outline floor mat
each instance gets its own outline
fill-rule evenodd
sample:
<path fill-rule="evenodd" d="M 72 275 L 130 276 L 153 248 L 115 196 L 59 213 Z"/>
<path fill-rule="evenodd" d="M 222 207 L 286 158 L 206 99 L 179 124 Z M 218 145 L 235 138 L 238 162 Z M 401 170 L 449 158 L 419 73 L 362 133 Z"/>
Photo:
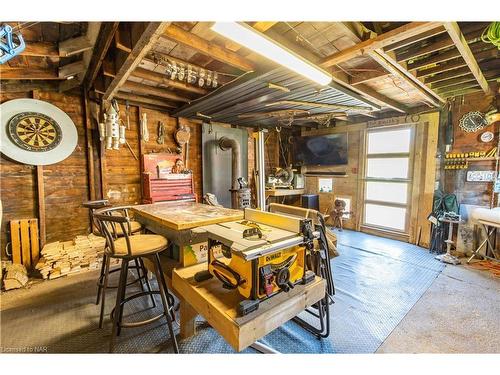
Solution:
<path fill-rule="evenodd" d="M 332 260 L 332 265 L 336 290 L 335 301 L 331 313 L 331 333 L 328 339 L 319 340 L 294 323 L 289 322 L 264 337 L 261 341 L 282 353 L 373 353 L 397 325 L 426 290 L 444 267 L 425 250 L 413 245 L 356 232 L 346 231 L 338 233 L 340 256 Z M 40 296 L 31 302 L 29 307 L 1 311 L 1 343 L 2 351 L 39 347 L 51 353 L 92 353 L 107 352 L 111 328 L 108 321 L 102 330 L 97 327 L 99 308 L 92 303 L 95 297 L 95 281 L 89 281 L 75 291 L 74 287 L 55 291 L 47 296 Z M 149 326 L 123 330 L 117 341 L 116 351 L 125 353 L 142 352 L 171 352 L 166 325 L 160 322 Z M 234 353 L 234 351 L 216 331 L 208 326 L 200 318 L 197 336 L 178 342 L 182 353 Z M 129 313 L 124 312 L 127 319 L 141 319 L 158 311 L 151 308 L 132 315 L 131 311 L 147 308 L 147 301 L 134 300 Z M 108 293 L 107 305 L 111 306 L 114 301 L 114 290 Z M 254 353 L 254 349 L 247 349 L 243 353 Z"/>

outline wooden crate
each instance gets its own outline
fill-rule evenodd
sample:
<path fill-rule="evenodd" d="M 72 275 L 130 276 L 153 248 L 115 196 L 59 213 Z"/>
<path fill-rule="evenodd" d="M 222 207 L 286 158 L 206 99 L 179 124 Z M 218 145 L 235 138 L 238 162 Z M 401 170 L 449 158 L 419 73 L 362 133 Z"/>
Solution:
<path fill-rule="evenodd" d="M 21 219 L 19 220 L 10 220 L 11 242 L 11 246 L 12 262 L 16 264 L 22 264 L 29 270 L 34 268 L 39 259 L 40 252 L 39 243 L 38 219 Z"/>

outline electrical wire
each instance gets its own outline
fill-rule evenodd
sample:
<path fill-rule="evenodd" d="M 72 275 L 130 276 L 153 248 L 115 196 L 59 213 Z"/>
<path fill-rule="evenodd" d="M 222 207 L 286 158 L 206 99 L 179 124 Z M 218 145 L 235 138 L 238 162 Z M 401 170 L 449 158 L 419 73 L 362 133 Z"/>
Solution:
<path fill-rule="evenodd" d="M 481 36 L 481 40 L 486 43 L 490 43 L 497 47 L 500 51 L 500 22 L 492 22 L 483 32 Z"/>

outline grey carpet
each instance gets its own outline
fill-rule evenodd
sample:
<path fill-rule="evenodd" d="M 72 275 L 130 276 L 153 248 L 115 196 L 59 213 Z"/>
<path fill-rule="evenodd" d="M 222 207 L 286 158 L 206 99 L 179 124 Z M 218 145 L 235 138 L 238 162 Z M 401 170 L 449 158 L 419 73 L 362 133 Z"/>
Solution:
<path fill-rule="evenodd" d="M 283 353 L 373 353 L 424 293 L 444 267 L 425 250 L 413 245 L 356 232 L 346 231 L 338 233 L 340 256 L 331 261 L 336 289 L 335 302 L 331 311 L 331 336 L 321 341 L 291 321 L 261 339 L 264 343 Z M 20 307 L 3 310 L 1 314 L 1 351 L 38 351 L 56 353 L 106 353 L 111 329 L 108 318 L 103 329 L 98 328 L 98 307 L 93 304 L 95 297 L 95 280 L 88 280 L 77 285 L 70 285 L 37 296 Z M 171 352 L 167 329 L 163 319 L 149 326 L 123 330 L 117 341 L 116 352 L 131 353 Z M 178 342 L 182 353 L 235 353 L 232 349 L 216 331 L 208 326 L 200 318 L 197 336 Z M 145 319 L 160 310 L 150 308 L 147 299 L 133 301 L 125 312 L 125 320 Z M 107 297 L 107 307 L 114 303 L 114 290 L 110 290 Z M 243 353 L 254 353 L 254 349 L 247 349 Z"/>

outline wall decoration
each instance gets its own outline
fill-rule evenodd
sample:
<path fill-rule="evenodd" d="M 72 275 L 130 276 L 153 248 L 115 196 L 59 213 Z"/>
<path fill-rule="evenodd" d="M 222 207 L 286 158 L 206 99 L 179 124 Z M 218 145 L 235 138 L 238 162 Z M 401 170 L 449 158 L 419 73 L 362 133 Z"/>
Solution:
<path fill-rule="evenodd" d="M 318 180 L 319 192 L 324 193 L 331 193 L 333 190 L 333 179 L 329 178 L 319 178 Z"/>
<path fill-rule="evenodd" d="M 25 49 L 25 43 L 22 36 L 19 32 L 14 32 L 14 28 L 7 24 L 3 24 L 5 25 L 0 26 L 0 64 L 4 64 L 9 60 L 18 55 Z"/>
<path fill-rule="evenodd" d="M 473 111 L 465 114 L 459 121 L 459 125 L 462 130 L 466 132 L 475 132 L 489 125 L 483 113 L 477 111 Z"/>
<path fill-rule="evenodd" d="M 77 145 L 78 136 L 76 128 L 70 117 L 58 107 L 46 102 L 34 99 L 16 99 L 5 102 L 0 105 L 0 113 L 1 135 L 0 151 L 8 157 L 19 162 L 32 165 L 50 165 L 63 160 L 71 154 Z"/>
<path fill-rule="evenodd" d="M 469 182 L 491 182 L 495 180 L 495 171 L 468 171 L 467 174 L 467 179 L 465 179 Z"/>
<path fill-rule="evenodd" d="M 125 133 L 125 126 L 121 123 L 120 116 L 120 112 L 118 104 L 116 100 L 112 100 L 110 106 L 104 114 L 104 122 L 99 123 L 99 127 L 100 141 L 106 141 L 106 149 L 114 149 L 118 151 L 120 144 L 126 144 Z"/>
<path fill-rule="evenodd" d="M 487 132 L 482 133 L 480 137 L 480 140 L 485 143 L 491 142 L 494 138 L 494 136 L 493 132 L 489 131 L 485 131 Z"/>

